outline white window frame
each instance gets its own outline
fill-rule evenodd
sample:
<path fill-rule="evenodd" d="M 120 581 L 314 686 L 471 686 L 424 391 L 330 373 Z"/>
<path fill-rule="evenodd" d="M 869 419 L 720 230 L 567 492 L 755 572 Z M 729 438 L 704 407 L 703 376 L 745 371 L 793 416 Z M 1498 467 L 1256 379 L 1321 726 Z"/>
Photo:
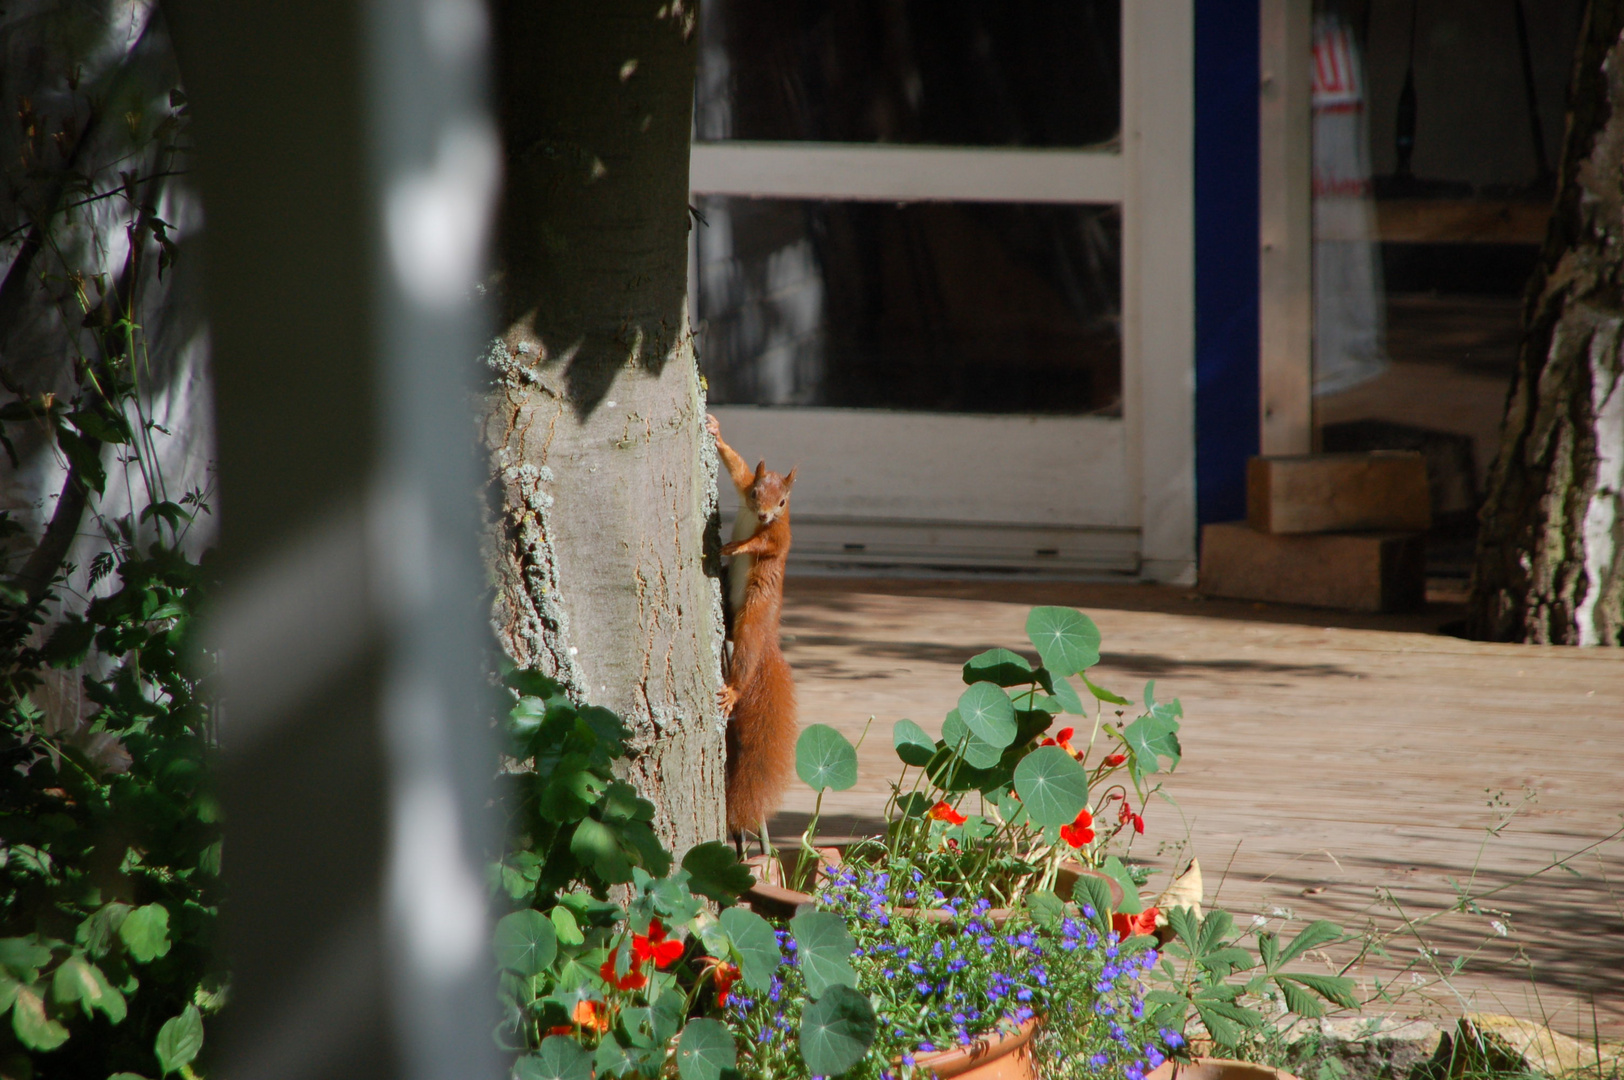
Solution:
<path fill-rule="evenodd" d="M 1111 144 L 1079 149 L 1021 149 L 746 141 L 696 142 L 692 149 L 689 184 L 694 195 L 915 202 L 936 200 L 1120 205 L 1122 217 L 1122 278 L 1123 416 L 1119 422 L 1079 417 L 1078 423 L 1121 424 L 1124 519 L 1102 525 L 1103 550 L 1126 554 L 1127 564 L 1143 578 L 1190 583 L 1195 574 L 1193 103 L 1193 0 L 1122 0 L 1122 135 Z M 906 539 L 892 541 L 890 561 L 931 562 L 928 553 L 909 556 Z M 1084 557 L 1059 570 L 1099 569 Z M 729 410 L 745 421 L 753 410 L 740 410 Z M 1123 538 L 1136 529 L 1136 543 Z"/>

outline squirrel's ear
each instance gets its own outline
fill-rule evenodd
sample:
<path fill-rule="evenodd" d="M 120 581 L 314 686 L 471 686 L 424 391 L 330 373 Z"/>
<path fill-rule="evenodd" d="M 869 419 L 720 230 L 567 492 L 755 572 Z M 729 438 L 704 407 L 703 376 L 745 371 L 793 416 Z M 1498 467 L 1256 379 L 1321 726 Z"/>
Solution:
<path fill-rule="evenodd" d="M 798 466 L 793 466 L 785 478 L 784 486 L 787 493 L 792 487 L 797 474 Z"/>
<path fill-rule="evenodd" d="M 764 477 L 766 473 L 765 465 L 765 461 L 761 459 L 758 463 L 754 478 L 758 484 Z"/>

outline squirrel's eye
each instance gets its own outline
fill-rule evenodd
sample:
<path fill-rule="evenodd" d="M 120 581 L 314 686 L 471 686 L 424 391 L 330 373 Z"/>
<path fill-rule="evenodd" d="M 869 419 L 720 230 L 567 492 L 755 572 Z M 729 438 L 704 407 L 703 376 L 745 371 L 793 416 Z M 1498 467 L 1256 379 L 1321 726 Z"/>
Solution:
<path fill-rule="evenodd" d="M 787 499 L 781 499 L 779 506 L 782 507 L 787 504 Z"/>

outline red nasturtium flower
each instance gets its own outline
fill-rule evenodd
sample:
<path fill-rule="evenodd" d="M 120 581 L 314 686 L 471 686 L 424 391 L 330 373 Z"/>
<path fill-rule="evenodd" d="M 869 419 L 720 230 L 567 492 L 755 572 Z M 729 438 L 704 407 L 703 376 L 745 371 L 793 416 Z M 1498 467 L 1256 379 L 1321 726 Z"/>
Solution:
<path fill-rule="evenodd" d="M 1142 816 L 1132 810 L 1125 798 L 1119 810 L 1119 822 L 1124 823 L 1131 822 L 1136 833 L 1144 834 L 1144 821 Z"/>
<path fill-rule="evenodd" d="M 1095 840 L 1095 833 L 1092 827 L 1093 823 L 1093 815 L 1085 808 L 1078 815 L 1074 822 L 1069 825 L 1061 826 L 1059 831 L 1062 839 L 1069 845 L 1075 848 L 1079 848 Z"/>
<path fill-rule="evenodd" d="M 1075 759 L 1081 759 L 1082 753 L 1073 747 L 1070 741 L 1075 733 L 1075 728 L 1067 727 L 1059 730 L 1054 736 L 1041 741 L 1039 746 L 1059 746 Z"/>
<path fill-rule="evenodd" d="M 717 992 L 716 1003 L 718 1008 L 726 1007 L 731 988 L 740 978 L 740 970 L 736 965 L 728 962 L 718 962 L 713 965 L 715 988 Z"/>
<path fill-rule="evenodd" d="M 589 1000 L 582 1000 L 576 1004 L 571 1015 L 574 1023 L 584 1028 L 600 1032 L 607 1031 L 610 1025 L 610 1017 L 607 1009 L 602 1003 Z"/>
<path fill-rule="evenodd" d="M 1123 753 L 1118 753 L 1109 755 L 1103 759 L 1103 764 L 1107 767 L 1116 767 L 1125 763 L 1127 755 Z"/>
<path fill-rule="evenodd" d="M 638 964 L 652 960 L 657 969 L 663 970 L 679 959 L 685 948 L 681 940 L 675 939 L 667 940 L 667 931 L 658 919 L 651 919 L 647 935 L 633 935 L 633 952 Z"/>
<path fill-rule="evenodd" d="M 1151 906 L 1140 913 L 1132 915 L 1120 912 L 1112 913 L 1112 927 L 1121 940 L 1132 936 L 1153 934 L 1156 927 L 1156 920 L 1160 909 Z"/>
<path fill-rule="evenodd" d="M 634 990 L 642 988 L 648 981 L 646 975 L 641 972 L 641 958 L 636 959 L 628 972 L 623 977 L 616 974 L 618 947 L 611 950 L 606 960 L 600 967 L 600 974 L 606 983 L 619 990 Z"/>
<path fill-rule="evenodd" d="M 955 825 L 962 825 L 967 820 L 966 816 L 958 812 L 945 801 L 939 801 L 928 811 L 928 816 L 936 820 Z"/>

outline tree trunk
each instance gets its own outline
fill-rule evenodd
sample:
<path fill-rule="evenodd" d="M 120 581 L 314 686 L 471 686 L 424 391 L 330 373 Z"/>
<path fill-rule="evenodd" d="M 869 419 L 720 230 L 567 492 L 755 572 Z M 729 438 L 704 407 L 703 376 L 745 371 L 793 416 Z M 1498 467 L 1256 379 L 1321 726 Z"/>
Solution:
<path fill-rule="evenodd" d="M 1578 50 L 1557 200 L 1542 257 L 1527 297 L 1524 338 L 1485 504 L 1468 619 L 1468 634 L 1481 639 L 1588 645 L 1624 645 L 1624 261 L 1624 1 L 1591 0 Z"/>
<path fill-rule="evenodd" d="M 604 0 L 540 3 L 511 1 L 498 6 L 499 97 L 508 165 L 497 287 L 503 331 L 486 358 L 494 376 L 483 419 L 494 484 L 487 556 L 496 593 L 492 617 L 501 643 L 513 660 L 557 678 L 578 699 L 615 709 L 635 731 L 630 779 L 659 809 L 658 830 L 675 852 L 723 835 L 724 728 L 717 703 L 723 630 L 718 575 L 714 448 L 704 430 L 704 406 L 687 317 L 688 157 L 695 57 L 695 12 L 681 0 Z"/>

